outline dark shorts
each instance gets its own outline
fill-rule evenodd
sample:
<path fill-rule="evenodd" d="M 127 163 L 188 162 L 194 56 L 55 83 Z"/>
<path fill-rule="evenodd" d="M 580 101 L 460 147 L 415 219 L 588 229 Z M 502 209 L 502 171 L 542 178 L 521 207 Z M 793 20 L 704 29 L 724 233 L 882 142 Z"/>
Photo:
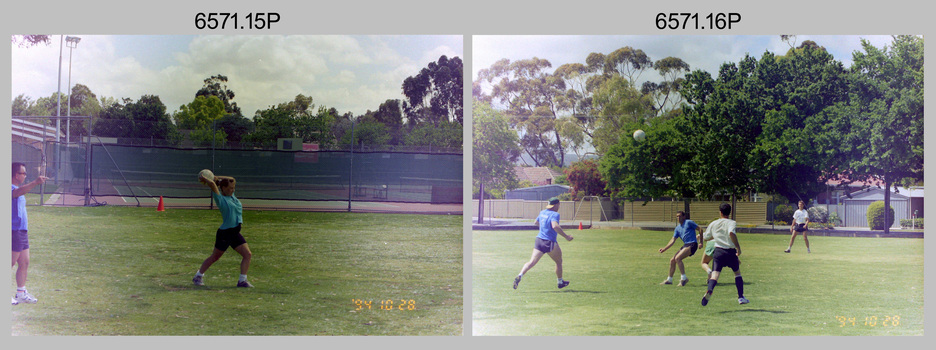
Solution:
<path fill-rule="evenodd" d="M 246 244 L 246 240 L 241 234 L 241 224 L 235 227 L 227 229 L 219 229 L 216 234 L 215 248 L 221 251 L 226 251 L 228 247 L 236 248 L 242 244 Z"/>
<path fill-rule="evenodd" d="M 24 250 L 29 249 L 29 245 L 28 234 L 26 230 L 12 230 L 12 252 L 20 252 Z"/>
<path fill-rule="evenodd" d="M 674 255 L 674 258 L 677 254 L 678 255 L 681 250 L 688 248 L 690 249 L 690 254 L 686 257 L 691 256 L 693 256 L 697 250 L 698 248 L 698 244 L 697 242 L 693 242 L 691 243 L 687 243 L 682 246 L 679 250 L 678 249 Z"/>
<path fill-rule="evenodd" d="M 805 223 L 801 224 L 798 223 L 794 225 L 794 230 L 797 232 L 803 232 L 808 230 L 808 228 Z"/>
<path fill-rule="evenodd" d="M 544 253 L 548 253 L 555 249 L 555 248 L 559 246 L 557 242 L 543 239 L 536 237 L 534 245 L 534 249 L 538 250 Z"/>
<path fill-rule="evenodd" d="M 727 249 L 716 247 L 713 254 L 714 266 L 713 270 L 721 272 L 724 267 L 729 267 L 734 271 L 738 271 L 740 263 L 738 258 L 736 249 Z"/>

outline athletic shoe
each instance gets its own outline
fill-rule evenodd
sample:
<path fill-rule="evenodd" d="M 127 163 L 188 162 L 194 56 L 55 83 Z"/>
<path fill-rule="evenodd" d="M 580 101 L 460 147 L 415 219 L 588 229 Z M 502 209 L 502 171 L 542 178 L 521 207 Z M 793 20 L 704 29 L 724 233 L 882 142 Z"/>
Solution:
<path fill-rule="evenodd" d="M 561 289 L 569 285 L 570 283 L 570 281 L 563 281 L 560 283 L 558 283 L 558 288 Z"/>
<path fill-rule="evenodd" d="M 31 295 L 27 292 L 23 292 L 22 294 L 18 293 L 16 295 L 15 299 L 20 303 L 36 304 L 38 300 Z"/>
<path fill-rule="evenodd" d="M 811 253 L 812 252 L 808 249 L 807 248 L 807 253 Z"/>
<path fill-rule="evenodd" d="M 679 286 L 685 286 L 687 284 L 688 280 L 689 279 L 681 279 L 678 285 Z"/>
<path fill-rule="evenodd" d="M 244 281 L 240 281 L 237 283 L 237 287 L 249 288 L 253 288 L 254 286 L 247 281 L 246 280 Z"/>
<path fill-rule="evenodd" d="M 672 280 L 668 279 L 666 280 L 665 281 L 660 283 L 660 285 L 669 285 L 673 284 Z"/>
<path fill-rule="evenodd" d="M 708 303 L 709 299 L 711 296 L 711 294 L 707 292 L 706 292 L 703 297 L 701 301 L 701 305 L 705 307 Z"/>
<path fill-rule="evenodd" d="M 744 297 L 739 297 L 738 300 L 739 304 L 748 304 L 749 302 L 749 300 Z"/>
<path fill-rule="evenodd" d="M 514 280 L 513 285 L 513 289 L 517 289 L 519 284 L 521 280 L 521 276 L 518 275 Z"/>
<path fill-rule="evenodd" d="M 784 250 L 785 253 L 790 253 L 790 249 L 786 249 L 788 250 Z"/>
<path fill-rule="evenodd" d="M 15 297 L 11 297 L 12 301 L 12 305 L 18 305 L 19 302 L 17 301 Z"/>
<path fill-rule="evenodd" d="M 192 280 L 193 284 L 197 286 L 204 286 L 203 277 L 204 276 L 194 276 Z"/>

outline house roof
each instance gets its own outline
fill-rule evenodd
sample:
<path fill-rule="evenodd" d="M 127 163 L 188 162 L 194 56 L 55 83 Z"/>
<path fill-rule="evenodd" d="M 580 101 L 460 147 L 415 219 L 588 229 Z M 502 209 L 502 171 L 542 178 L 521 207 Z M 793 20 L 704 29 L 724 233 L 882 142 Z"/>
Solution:
<path fill-rule="evenodd" d="M 509 190 L 507 191 L 518 191 L 522 192 L 535 191 L 540 191 L 545 189 L 549 189 L 553 188 L 560 189 L 564 192 L 568 192 L 572 188 L 569 186 L 552 184 L 552 185 L 535 186 L 531 187 L 521 188 Z"/>
<path fill-rule="evenodd" d="M 852 193 L 850 199 L 846 196 L 841 197 L 845 200 L 874 200 L 872 201 L 884 200 L 884 190 L 876 187 L 872 187 L 867 189 Z M 901 191 L 900 193 L 894 193 L 892 190 L 890 199 L 893 200 L 906 201 L 910 197 L 908 192 Z"/>
<path fill-rule="evenodd" d="M 562 173 L 546 167 L 520 167 L 518 166 L 513 168 L 517 176 L 519 181 L 527 180 L 537 185 L 556 184 L 556 177 L 563 175 Z"/>

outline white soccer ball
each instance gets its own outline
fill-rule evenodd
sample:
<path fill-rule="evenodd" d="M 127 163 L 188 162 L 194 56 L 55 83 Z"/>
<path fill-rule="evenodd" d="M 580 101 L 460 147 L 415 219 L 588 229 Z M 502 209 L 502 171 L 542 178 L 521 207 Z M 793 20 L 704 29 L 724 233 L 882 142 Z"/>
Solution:
<path fill-rule="evenodd" d="M 204 169 L 199 172 L 199 176 L 206 179 L 208 181 L 213 181 L 214 177 L 213 173 L 208 169 Z"/>
<path fill-rule="evenodd" d="M 633 135 L 634 139 L 639 142 L 643 141 L 646 137 L 646 135 L 644 131 L 639 129 L 635 131 Z"/>

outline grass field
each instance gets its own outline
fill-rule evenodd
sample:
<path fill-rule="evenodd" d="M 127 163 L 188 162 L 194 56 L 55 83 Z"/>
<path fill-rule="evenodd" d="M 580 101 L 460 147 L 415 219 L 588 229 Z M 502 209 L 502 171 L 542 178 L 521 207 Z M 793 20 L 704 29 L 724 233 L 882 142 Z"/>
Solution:
<path fill-rule="evenodd" d="M 667 276 L 669 259 L 679 244 L 662 254 L 657 251 L 671 238 L 672 232 L 629 230 L 568 230 L 576 237 L 571 243 L 560 238 L 564 261 L 564 278 L 573 282 L 562 291 L 556 288 L 555 264 L 546 256 L 526 275 L 517 290 L 512 290 L 512 281 L 529 257 L 536 231 L 474 231 L 472 241 L 472 335 L 741 335 L 762 336 L 785 335 L 924 335 L 923 239 L 810 237 L 812 253 L 808 255 L 801 239 L 797 239 L 791 254 L 782 253 L 789 241 L 789 235 L 741 234 L 739 238 L 742 247 L 741 268 L 746 296 L 752 303 L 739 306 L 731 269 L 722 277 L 708 306 L 702 307 L 699 302 L 706 289 L 705 274 L 699 265 L 702 251 L 685 260 L 689 284 L 684 287 L 659 285 Z"/>
<path fill-rule="evenodd" d="M 12 307 L 12 335 L 461 335 L 463 331 L 463 243 L 462 216 L 394 215 L 390 214 L 304 213 L 277 211 L 245 211 L 243 232 L 254 255 L 248 276 L 255 288 L 235 288 L 241 257 L 230 249 L 205 275 L 205 287 L 195 287 L 190 279 L 212 249 L 215 231 L 221 222 L 218 210 L 166 210 L 107 206 L 95 208 L 29 207 L 31 260 L 28 288 L 40 303 Z M 15 287 L 11 277 L 10 294 Z"/>

